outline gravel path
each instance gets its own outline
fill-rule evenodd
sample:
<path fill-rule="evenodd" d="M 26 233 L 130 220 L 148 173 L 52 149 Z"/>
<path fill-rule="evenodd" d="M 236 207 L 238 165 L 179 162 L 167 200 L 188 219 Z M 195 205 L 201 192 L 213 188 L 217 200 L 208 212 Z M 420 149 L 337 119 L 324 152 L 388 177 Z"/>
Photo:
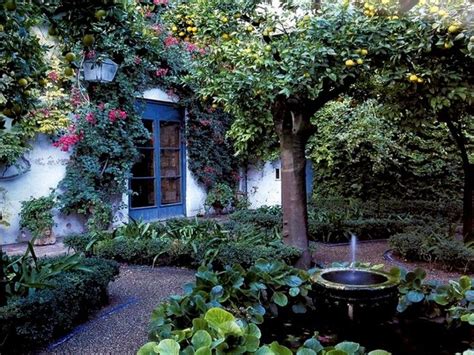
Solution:
<path fill-rule="evenodd" d="M 152 310 L 161 302 L 171 295 L 181 293 L 183 285 L 194 280 L 194 271 L 185 269 L 168 267 L 154 268 L 142 266 L 128 266 L 122 265 L 119 278 L 109 286 L 110 304 L 105 308 L 101 310 L 88 322 L 78 327 L 67 336 L 59 340 L 40 354 L 135 354 L 139 347 L 147 341 L 147 329 Z"/>
<path fill-rule="evenodd" d="M 373 264 L 384 264 L 388 269 L 394 266 L 402 266 L 408 270 L 412 270 L 418 267 L 425 269 L 427 273 L 427 278 L 445 281 L 452 279 L 457 279 L 465 273 L 453 271 L 449 271 L 442 269 L 434 263 L 422 262 L 408 262 L 397 257 L 391 254 L 393 261 L 388 260 L 384 258 L 384 253 L 391 248 L 386 240 L 379 240 L 381 241 L 359 242 L 357 246 L 356 261 L 369 262 Z M 351 252 L 349 244 L 339 245 L 333 245 L 321 243 L 315 243 L 316 249 L 312 257 L 315 262 L 324 266 L 329 266 L 332 262 L 351 261 Z M 474 277 L 473 275 L 467 275 Z"/>

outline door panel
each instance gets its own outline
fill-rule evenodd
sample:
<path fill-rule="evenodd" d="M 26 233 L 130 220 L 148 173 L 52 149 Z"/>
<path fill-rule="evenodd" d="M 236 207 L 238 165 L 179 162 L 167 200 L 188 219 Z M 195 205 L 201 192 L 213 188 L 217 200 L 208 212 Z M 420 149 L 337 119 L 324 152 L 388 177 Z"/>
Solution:
<path fill-rule="evenodd" d="M 141 103 L 137 106 L 143 109 L 142 116 L 144 120 L 144 125 L 150 133 L 150 139 L 139 148 L 140 154 L 140 159 L 134 166 L 132 170 L 132 177 L 130 181 L 130 187 L 133 193 L 130 199 L 130 216 L 135 219 L 140 218 L 144 220 L 163 219 L 176 216 L 185 216 L 184 193 L 185 180 L 182 172 L 185 171 L 185 162 L 184 143 L 182 137 L 182 112 L 176 108 L 166 104 L 159 104 L 155 102 L 146 101 L 145 104 Z"/>

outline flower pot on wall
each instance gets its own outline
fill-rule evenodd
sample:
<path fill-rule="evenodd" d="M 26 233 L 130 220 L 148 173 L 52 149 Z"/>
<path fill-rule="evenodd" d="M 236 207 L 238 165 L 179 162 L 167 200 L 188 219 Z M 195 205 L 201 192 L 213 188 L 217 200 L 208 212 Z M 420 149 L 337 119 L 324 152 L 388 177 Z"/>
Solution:
<path fill-rule="evenodd" d="M 52 229 L 52 228 L 48 229 L 45 229 L 42 236 L 40 238 L 36 238 L 34 241 L 34 245 L 38 246 L 47 245 L 51 245 L 56 243 L 56 238 Z"/>

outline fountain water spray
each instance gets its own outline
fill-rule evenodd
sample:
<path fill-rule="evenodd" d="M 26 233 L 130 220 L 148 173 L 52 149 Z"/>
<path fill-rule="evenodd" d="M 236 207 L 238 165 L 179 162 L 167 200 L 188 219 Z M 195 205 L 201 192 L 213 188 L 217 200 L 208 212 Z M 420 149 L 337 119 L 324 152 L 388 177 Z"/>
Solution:
<path fill-rule="evenodd" d="M 357 243 L 357 239 L 356 235 L 352 234 L 351 235 L 351 254 L 352 258 L 351 263 L 351 267 L 355 267 L 356 257 Z"/>

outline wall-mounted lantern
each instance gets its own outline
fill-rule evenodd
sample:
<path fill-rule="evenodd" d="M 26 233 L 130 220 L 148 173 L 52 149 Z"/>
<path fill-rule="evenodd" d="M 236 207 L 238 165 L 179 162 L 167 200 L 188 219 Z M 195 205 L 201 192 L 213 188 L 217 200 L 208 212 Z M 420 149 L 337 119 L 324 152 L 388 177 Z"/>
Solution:
<path fill-rule="evenodd" d="M 118 69 L 118 65 L 109 58 L 101 60 L 86 60 L 83 64 L 83 68 L 84 80 L 92 82 L 99 82 L 103 83 L 112 82 L 115 76 Z"/>

